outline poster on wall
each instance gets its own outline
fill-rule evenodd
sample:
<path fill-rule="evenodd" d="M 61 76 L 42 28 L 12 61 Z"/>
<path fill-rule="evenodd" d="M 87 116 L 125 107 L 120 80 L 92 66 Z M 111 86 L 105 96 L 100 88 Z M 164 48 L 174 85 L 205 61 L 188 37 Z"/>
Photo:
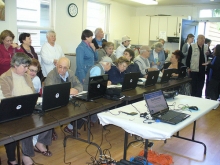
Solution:
<path fill-rule="evenodd" d="M 0 0 L 0 21 L 4 21 L 5 19 L 5 0 Z"/>

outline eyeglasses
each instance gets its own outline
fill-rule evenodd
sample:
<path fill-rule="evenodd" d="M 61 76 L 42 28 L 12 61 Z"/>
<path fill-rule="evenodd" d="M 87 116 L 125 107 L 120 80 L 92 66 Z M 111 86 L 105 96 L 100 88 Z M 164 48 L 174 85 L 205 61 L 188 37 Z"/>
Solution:
<path fill-rule="evenodd" d="M 29 66 L 30 65 L 21 64 L 24 68 L 28 68 Z"/>
<path fill-rule="evenodd" d="M 31 69 L 28 68 L 30 72 L 38 73 L 37 72 L 39 71 Z"/>

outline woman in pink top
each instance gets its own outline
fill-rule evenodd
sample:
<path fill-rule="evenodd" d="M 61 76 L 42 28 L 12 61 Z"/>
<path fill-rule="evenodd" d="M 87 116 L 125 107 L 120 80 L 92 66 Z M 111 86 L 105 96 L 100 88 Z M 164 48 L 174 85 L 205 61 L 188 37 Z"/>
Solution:
<path fill-rule="evenodd" d="M 19 52 L 23 52 L 23 50 L 17 45 L 19 44 L 13 43 L 13 41 L 15 36 L 14 35 L 10 30 L 5 30 L 1 32 L 0 37 L 0 75 L 10 69 L 10 63 L 11 59 L 14 54 L 14 53 Z"/>

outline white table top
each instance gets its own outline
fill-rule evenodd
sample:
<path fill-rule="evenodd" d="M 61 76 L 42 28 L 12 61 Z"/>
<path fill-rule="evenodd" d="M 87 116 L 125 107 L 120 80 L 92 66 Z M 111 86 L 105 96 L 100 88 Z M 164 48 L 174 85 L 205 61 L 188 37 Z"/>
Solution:
<path fill-rule="evenodd" d="M 98 114 L 98 118 L 99 118 L 101 124 L 104 125 L 112 124 L 120 127 L 126 131 L 126 132 L 140 136 L 145 139 L 149 139 L 153 140 L 160 139 L 166 139 L 170 138 L 173 134 L 179 131 L 213 109 L 215 109 L 219 106 L 219 102 L 211 100 L 200 98 L 189 96 L 182 95 L 178 95 L 173 99 L 168 99 L 167 102 L 169 106 L 175 102 L 175 109 L 179 109 L 178 105 L 182 104 L 186 105 L 187 104 L 190 106 L 196 106 L 200 109 L 197 111 L 190 111 L 186 109 L 187 110 L 180 111 L 191 115 L 190 117 L 179 123 L 175 125 L 159 122 L 158 124 L 157 122 L 150 124 L 146 123 L 142 123 L 145 119 L 141 117 L 139 113 L 137 115 L 133 116 L 122 113 L 119 114 L 119 111 L 128 112 L 136 112 L 140 111 L 140 113 L 148 112 L 145 101 L 142 101 L 124 106 L 113 110 L 103 112 Z M 174 109 L 174 106 L 170 106 L 170 109 Z M 133 107 L 134 105 L 138 110 L 138 111 Z"/>

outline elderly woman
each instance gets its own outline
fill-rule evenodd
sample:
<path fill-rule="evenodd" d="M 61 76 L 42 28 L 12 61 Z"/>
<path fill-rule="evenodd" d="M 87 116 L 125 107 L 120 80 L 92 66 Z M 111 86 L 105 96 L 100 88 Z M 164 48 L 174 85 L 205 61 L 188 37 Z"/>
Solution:
<path fill-rule="evenodd" d="M 10 68 L 10 63 L 11 59 L 14 54 L 14 53 L 19 52 L 23 52 L 23 50 L 17 45 L 19 44 L 13 43 L 13 41 L 15 36 L 14 35 L 10 30 L 5 30 L 1 32 L 0 37 L 0 75 L 5 72 Z"/>
<path fill-rule="evenodd" d="M 115 55 L 113 53 L 114 48 L 114 44 L 111 42 L 104 42 L 102 46 L 102 49 L 100 49 L 97 51 L 98 55 L 98 62 L 99 62 L 101 61 L 103 57 L 107 56 L 111 58 L 114 63 L 117 59 Z"/>
<path fill-rule="evenodd" d="M 173 52 L 170 59 L 170 62 L 169 62 L 165 64 L 164 65 L 162 69 L 162 70 L 165 69 L 176 69 L 176 72 L 171 75 L 175 77 L 178 76 L 179 71 L 180 71 L 182 66 L 184 66 L 184 65 L 181 61 L 184 56 L 182 52 L 179 50 L 177 50 Z"/>
<path fill-rule="evenodd" d="M 165 61 L 165 57 L 164 53 L 163 44 L 161 42 L 157 42 L 153 45 L 153 49 L 151 50 L 149 60 L 151 67 L 155 68 L 160 69 L 163 67 Z"/>
<path fill-rule="evenodd" d="M 93 34 L 92 31 L 86 29 L 86 30 L 83 31 L 81 37 L 82 41 L 81 42 L 76 49 L 76 72 L 75 74 L 78 78 L 82 85 L 85 80 L 86 75 L 88 71 L 95 63 L 98 59 L 98 57 L 95 46 L 94 45 L 92 42 L 92 38 Z"/>
<path fill-rule="evenodd" d="M 192 42 L 193 44 L 194 39 L 194 35 L 192 34 L 188 34 L 184 44 L 182 47 L 182 52 L 184 56 L 182 60 L 182 62 L 185 66 L 186 64 L 186 59 L 188 54 L 188 50 L 191 44 Z"/>
<path fill-rule="evenodd" d="M 0 79 L 0 83 L 4 97 L 10 97 L 24 95 L 28 94 L 35 93 L 35 90 L 32 82 L 30 76 L 26 73 L 31 62 L 31 60 L 26 54 L 22 53 L 17 53 L 12 57 L 11 64 L 11 68 L 6 72 L 1 75 Z M 52 136 L 51 130 L 39 134 L 38 140 L 37 144 L 33 148 L 32 137 L 24 138 L 26 139 L 21 140 L 22 150 L 23 155 L 22 157 L 24 165 L 28 165 L 33 164 L 32 160 L 30 157 L 34 156 L 34 150 L 41 153 L 45 156 L 51 156 L 52 154 L 51 152 L 47 150 L 45 146 L 51 144 L 51 134 Z M 5 146 L 8 159 L 8 163 L 9 165 L 13 165 L 17 164 L 15 157 L 15 154 L 16 142 L 12 142 L 14 143 L 6 144 Z"/>
<path fill-rule="evenodd" d="M 109 79 L 112 83 L 113 84 L 115 85 L 120 83 L 121 85 L 123 82 L 125 71 L 130 63 L 130 61 L 124 57 L 123 56 L 121 57 L 115 61 L 115 66 L 112 66 L 110 70 L 105 73 L 108 74 L 109 78 Z"/>
<path fill-rule="evenodd" d="M 64 57 L 64 54 L 62 50 L 61 46 L 56 43 L 55 44 L 56 38 L 56 33 L 53 31 L 48 31 L 46 35 L 47 39 L 47 42 L 42 46 L 41 53 L 41 62 L 42 72 L 44 77 L 47 77 L 47 74 L 55 67 L 57 62 L 59 58 Z"/>

